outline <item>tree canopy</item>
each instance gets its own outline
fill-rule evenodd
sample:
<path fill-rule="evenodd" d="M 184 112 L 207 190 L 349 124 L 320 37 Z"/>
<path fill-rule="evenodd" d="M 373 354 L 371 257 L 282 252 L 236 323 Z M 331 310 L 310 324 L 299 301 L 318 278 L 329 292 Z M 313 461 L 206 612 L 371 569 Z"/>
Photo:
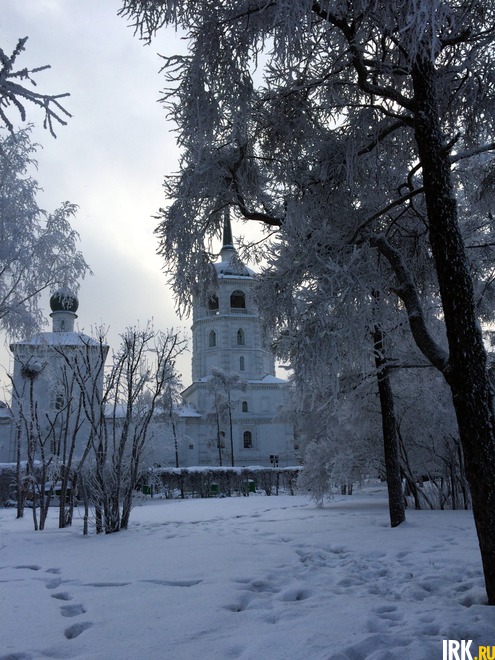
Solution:
<path fill-rule="evenodd" d="M 69 289 L 76 291 L 79 286 L 78 282 L 90 269 L 77 247 L 79 236 L 70 223 L 77 210 L 76 205 L 66 202 L 53 212 L 47 212 L 40 208 L 37 201 L 38 183 L 29 173 L 37 165 L 33 157 L 37 146 L 31 143 L 29 127 L 13 133 L 0 132 L 0 230 L 1 234 L 0 255 L 0 325 L 12 338 L 28 334 L 41 326 L 44 318 L 39 306 L 40 294 L 46 289 Z"/>
<path fill-rule="evenodd" d="M 71 117 L 70 113 L 60 104 L 60 99 L 67 97 L 70 93 L 50 94 L 37 91 L 35 75 L 49 68 L 49 65 L 38 66 L 31 69 L 27 67 L 17 68 L 17 60 L 25 50 L 28 37 L 20 38 L 11 55 L 7 55 L 0 46 L 0 119 L 10 132 L 14 131 L 15 122 L 9 111 L 14 108 L 22 121 L 26 121 L 26 104 L 30 104 L 41 108 L 44 112 L 44 125 L 55 138 L 54 124 L 66 125 L 65 117 Z"/>
<path fill-rule="evenodd" d="M 473 250 L 490 248 L 493 227 L 491 209 L 495 139 L 495 9 L 489 0 L 399 0 L 392 4 L 375 0 L 285 0 L 195 1 L 124 0 L 122 14 L 132 19 L 139 35 L 148 41 L 162 24 L 185 30 L 189 43 L 189 54 L 166 59 L 164 68 L 168 87 L 164 95 L 183 151 L 179 175 L 166 179 L 165 192 L 174 202 L 161 212 L 157 231 L 161 252 L 171 273 L 180 307 L 194 283 L 205 281 L 205 252 L 220 229 L 223 210 L 230 206 L 239 218 L 281 230 L 278 250 L 269 275 L 272 294 L 264 299 L 282 319 L 300 302 L 293 290 L 299 288 L 329 311 L 339 306 L 360 309 L 361 327 L 377 327 L 376 300 L 392 303 L 407 322 L 416 345 L 426 359 L 442 373 L 451 390 L 466 463 L 490 603 L 495 604 L 495 436 L 493 397 L 479 323 L 480 310 L 492 313 L 483 301 L 493 277 L 487 262 L 468 258 L 466 226 L 474 230 Z M 440 336 L 432 330 L 428 310 L 444 324 Z"/>

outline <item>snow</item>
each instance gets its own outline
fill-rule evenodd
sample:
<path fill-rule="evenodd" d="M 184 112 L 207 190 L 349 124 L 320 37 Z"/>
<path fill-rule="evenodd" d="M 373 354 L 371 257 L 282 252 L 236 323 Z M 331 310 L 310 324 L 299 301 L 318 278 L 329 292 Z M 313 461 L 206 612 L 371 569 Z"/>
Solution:
<path fill-rule="evenodd" d="M 179 417 L 196 417 L 200 418 L 201 414 L 190 404 L 184 404 L 180 406 L 179 406 L 177 410 Z"/>
<path fill-rule="evenodd" d="M 285 384 L 288 382 L 285 380 L 268 374 L 261 379 L 261 381 L 247 381 L 250 382 L 260 382 L 266 384 L 273 384 L 277 383 L 281 384 Z"/>
<path fill-rule="evenodd" d="M 33 335 L 30 339 L 16 342 L 15 345 L 24 346 L 29 346 L 33 345 L 40 346 L 100 346 L 99 342 L 92 338 L 80 332 L 61 332 L 43 332 Z"/>
<path fill-rule="evenodd" d="M 34 533 L 29 510 L 23 520 L 15 520 L 15 509 L 0 509 L 0 659 L 79 658 L 95 660 L 162 659 L 180 660 L 225 658 L 285 660 L 318 659 L 343 660 L 401 658 L 406 660 L 442 658 L 442 639 L 473 639 L 472 651 L 480 644 L 495 644 L 495 609 L 483 605 L 485 598 L 480 560 L 471 511 L 408 511 L 406 524 L 390 529 L 384 487 L 377 484 L 351 496 L 337 496 L 319 509 L 306 496 L 259 496 L 198 500 L 138 500 L 128 531 L 115 534 L 83 537 L 79 518 L 71 529 L 57 530 L 55 510 L 51 512 L 47 530 Z"/>

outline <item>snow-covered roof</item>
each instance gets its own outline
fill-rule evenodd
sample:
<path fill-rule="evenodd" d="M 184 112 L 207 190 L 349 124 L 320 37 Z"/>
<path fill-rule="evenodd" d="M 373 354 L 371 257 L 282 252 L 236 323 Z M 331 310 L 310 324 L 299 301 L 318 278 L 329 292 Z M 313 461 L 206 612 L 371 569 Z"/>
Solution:
<path fill-rule="evenodd" d="M 184 404 L 177 408 L 177 413 L 179 417 L 201 417 L 201 415 L 192 405 L 188 404 Z"/>
<path fill-rule="evenodd" d="M 223 242 L 219 261 L 213 265 L 219 278 L 250 278 L 255 275 L 254 271 L 244 265 L 239 258 L 233 240 L 230 218 L 227 210 L 224 219 L 223 238 Z"/>
<path fill-rule="evenodd" d="M 256 272 L 249 268 L 236 258 L 236 251 L 232 249 L 230 258 L 226 249 L 223 249 L 221 255 L 222 259 L 214 264 L 213 265 L 219 278 L 252 278 Z"/>
<path fill-rule="evenodd" d="M 251 384 L 272 385 L 278 384 L 282 385 L 286 385 L 288 381 L 284 379 L 268 374 L 260 379 L 247 379 L 247 383 Z M 206 384 L 212 378 L 211 374 L 206 375 L 208 376 L 204 376 L 198 380 L 194 381 L 183 391 L 186 392 L 192 387 L 199 384 Z"/>
<path fill-rule="evenodd" d="M 11 347 L 16 346 L 95 346 L 100 346 L 99 342 L 89 336 L 79 332 L 42 332 L 34 335 L 29 339 L 16 342 L 11 345 Z"/>
<path fill-rule="evenodd" d="M 288 382 L 285 380 L 272 375 L 266 375 L 259 381 L 247 381 L 250 382 L 259 382 L 265 384 L 285 384 Z"/>

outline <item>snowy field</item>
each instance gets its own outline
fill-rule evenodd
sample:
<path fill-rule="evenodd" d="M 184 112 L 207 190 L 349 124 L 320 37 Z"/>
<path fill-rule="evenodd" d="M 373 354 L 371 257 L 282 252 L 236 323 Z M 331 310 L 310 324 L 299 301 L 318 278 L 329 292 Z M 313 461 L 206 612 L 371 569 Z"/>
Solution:
<path fill-rule="evenodd" d="M 33 532 L 29 511 L 24 520 L 16 520 L 13 509 L 0 509 L 0 659 L 77 658 L 96 660 L 206 660 L 236 658 L 248 660 L 369 659 L 442 660 L 442 639 L 473 640 L 471 651 L 479 644 L 495 645 L 495 609 L 484 605 L 485 595 L 475 533 L 470 511 L 407 511 L 407 523 L 396 529 L 389 528 L 386 495 L 380 485 L 349 497 L 338 496 L 321 510 L 303 496 L 233 498 L 201 500 L 149 500 L 134 508 L 129 531 L 111 535 L 82 537 L 79 518 L 71 529 L 57 530 L 54 511 L 45 532 Z"/>

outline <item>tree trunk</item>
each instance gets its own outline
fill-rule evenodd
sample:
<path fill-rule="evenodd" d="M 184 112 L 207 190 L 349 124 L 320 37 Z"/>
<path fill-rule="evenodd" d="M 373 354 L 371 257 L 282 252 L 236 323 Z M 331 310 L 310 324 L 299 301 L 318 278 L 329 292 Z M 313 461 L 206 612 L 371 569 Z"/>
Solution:
<path fill-rule="evenodd" d="M 16 421 L 16 475 L 17 499 L 16 518 L 22 518 L 24 514 L 24 502 L 25 498 L 24 493 L 24 485 L 23 470 L 21 464 L 21 450 L 22 434 L 20 425 Z"/>
<path fill-rule="evenodd" d="M 176 468 L 179 468 L 179 459 L 178 442 L 176 425 L 174 420 L 173 417 L 172 409 L 171 408 L 170 417 L 170 418 L 172 426 L 174 441 L 175 459 L 175 464 Z"/>
<path fill-rule="evenodd" d="M 219 459 L 219 465 L 221 468 L 222 464 L 222 448 L 221 444 L 220 423 L 220 416 L 219 411 L 217 405 L 216 407 L 216 413 L 217 435 L 217 444 Z"/>
<path fill-rule="evenodd" d="M 235 464 L 234 453 L 233 430 L 232 413 L 231 405 L 232 405 L 230 398 L 230 394 L 229 392 L 228 406 L 229 424 L 230 438 L 231 460 L 231 467 L 234 467 Z"/>
<path fill-rule="evenodd" d="M 415 62 L 412 73 L 415 100 L 414 117 L 414 130 L 423 172 L 423 183 L 428 216 L 430 242 L 439 284 L 450 355 L 444 375 L 451 389 L 465 461 L 466 475 L 471 489 L 473 510 L 481 553 L 489 604 L 495 605 L 495 445 L 493 403 L 480 327 L 476 318 L 473 287 L 463 240 L 458 226 L 457 207 L 452 181 L 448 153 L 443 140 L 436 94 L 436 73 L 434 65 L 426 57 Z"/>
<path fill-rule="evenodd" d="M 396 527 L 405 521 L 405 507 L 402 486 L 398 438 L 393 395 L 388 371 L 383 355 L 383 332 L 379 326 L 375 326 L 373 334 L 375 358 L 382 422 L 384 452 L 391 527 Z"/>

